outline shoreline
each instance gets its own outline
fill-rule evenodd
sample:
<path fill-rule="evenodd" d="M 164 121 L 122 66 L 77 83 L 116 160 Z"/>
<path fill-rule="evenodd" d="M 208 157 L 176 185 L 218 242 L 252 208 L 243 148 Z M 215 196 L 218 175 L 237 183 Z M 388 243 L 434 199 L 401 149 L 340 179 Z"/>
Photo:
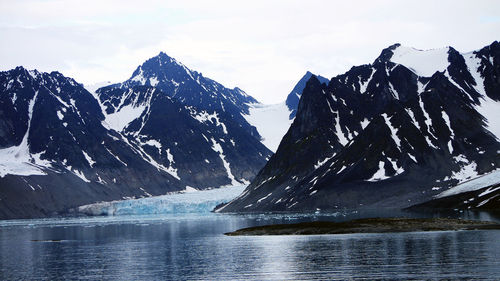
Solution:
<path fill-rule="evenodd" d="M 335 222 L 321 221 L 300 223 L 288 224 L 278 224 L 244 228 L 231 232 L 225 233 L 226 236 L 277 235 L 310 235 L 333 234 L 375 233 L 405 232 L 426 231 L 444 231 L 494 229 L 500 229 L 500 224 L 489 221 L 480 221 L 440 218 L 420 218 L 416 219 L 410 218 L 367 218 L 363 219 L 357 219 L 344 222 Z"/>

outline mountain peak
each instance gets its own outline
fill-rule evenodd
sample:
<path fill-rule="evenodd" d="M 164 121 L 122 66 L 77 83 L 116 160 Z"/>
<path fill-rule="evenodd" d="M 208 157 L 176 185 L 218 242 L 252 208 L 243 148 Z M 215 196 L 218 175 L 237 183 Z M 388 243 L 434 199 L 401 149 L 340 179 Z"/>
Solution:
<path fill-rule="evenodd" d="M 390 61 L 393 55 L 393 51 L 397 49 L 397 48 L 402 46 L 401 45 L 400 43 L 396 43 L 382 50 L 381 54 L 378 56 L 374 62 L 374 64 L 379 63 Z"/>
<path fill-rule="evenodd" d="M 328 84 L 330 80 L 320 75 L 316 75 L 309 71 L 307 71 L 297 83 L 292 90 L 288 96 L 287 95 L 286 104 L 287 106 L 291 112 L 289 118 L 292 119 L 295 117 L 296 112 L 302 92 L 306 86 L 306 83 L 314 76 L 321 84 L 324 83 Z"/>
<path fill-rule="evenodd" d="M 8 71 L 7 72 L 15 73 L 22 74 L 29 76 L 35 77 L 39 75 L 41 73 L 35 69 L 31 70 L 28 69 L 22 66 L 17 66 L 16 68 Z"/>
<path fill-rule="evenodd" d="M 179 62 L 174 58 L 162 51 L 160 51 L 160 53 L 156 56 L 152 58 L 151 59 L 151 60 L 155 60 L 156 59 L 160 64 L 161 65 L 166 64 L 170 64 L 181 65 L 183 64 Z"/>
<path fill-rule="evenodd" d="M 150 58 L 136 68 L 131 77 L 125 83 L 133 85 L 143 85 L 156 87 L 159 83 L 164 82 L 180 83 L 189 79 L 194 79 L 193 76 L 196 76 L 196 72 L 192 71 L 182 64 L 162 51 L 156 56 Z"/>
<path fill-rule="evenodd" d="M 437 71 L 445 71 L 449 64 L 449 53 L 454 51 L 454 49 L 450 47 L 438 48 L 439 49 L 420 50 L 415 48 L 398 45 L 397 47 L 391 49 L 387 49 L 383 51 L 381 56 L 388 61 L 394 63 L 403 65 L 419 76 L 426 77 L 430 77 Z"/>
<path fill-rule="evenodd" d="M 452 48 L 448 46 L 441 48 L 431 49 L 425 50 L 419 49 L 412 47 L 405 46 L 399 43 L 396 43 L 382 50 L 381 54 L 378 56 L 374 62 L 374 64 L 378 63 L 382 63 L 390 61 L 395 62 L 394 59 L 398 56 L 404 55 L 415 56 L 426 56 L 429 54 L 444 54 L 448 52 Z"/>
<path fill-rule="evenodd" d="M 26 69 L 22 66 L 18 66 L 14 69 L 17 71 L 21 71 L 26 70 L 27 71 L 27 69 Z"/>
<path fill-rule="evenodd" d="M 496 95 L 499 91 L 498 75 L 500 48 L 486 47 L 474 53 L 461 54 L 451 47 L 428 50 L 420 50 L 395 44 L 383 50 L 374 64 L 354 67 L 346 73 L 333 78 L 327 87 L 320 85 L 315 77 L 310 78 L 303 89 L 295 119 L 273 156 L 241 196 L 219 209 L 228 212 L 240 211 L 247 212 L 282 211 L 337 210 L 343 208 L 398 208 L 429 200 L 441 190 L 494 170 L 500 168 L 500 143 L 495 136 L 500 135 L 496 114 L 500 104 Z"/>

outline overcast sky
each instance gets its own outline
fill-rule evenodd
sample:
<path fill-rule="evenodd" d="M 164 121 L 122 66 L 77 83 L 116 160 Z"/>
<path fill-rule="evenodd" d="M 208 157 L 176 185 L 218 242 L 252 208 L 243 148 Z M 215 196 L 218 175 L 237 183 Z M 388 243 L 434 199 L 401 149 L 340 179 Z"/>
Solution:
<path fill-rule="evenodd" d="M 275 103 L 283 101 L 294 85 L 307 70 L 329 78 L 347 71 L 351 66 L 372 62 L 384 48 L 397 42 L 420 49 L 428 49 L 452 46 L 463 53 L 478 49 L 500 38 L 500 1 L 310 1 L 234 1 L 176 1 L 32 0 L 0 0 L 0 70 L 7 70 L 19 65 L 44 71 L 58 70 L 84 84 L 105 81 L 120 82 L 129 78 L 139 64 L 162 51 L 182 62 L 187 66 L 231 88 L 237 86 L 264 103 Z"/>

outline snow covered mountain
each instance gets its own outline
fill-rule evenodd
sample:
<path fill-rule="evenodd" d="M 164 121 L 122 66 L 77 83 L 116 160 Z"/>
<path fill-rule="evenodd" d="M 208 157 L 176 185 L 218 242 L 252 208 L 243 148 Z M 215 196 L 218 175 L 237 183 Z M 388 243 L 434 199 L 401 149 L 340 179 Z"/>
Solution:
<path fill-rule="evenodd" d="M 327 84 L 322 84 L 314 75 L 307 83 L 299 103 L 296 117 L 290 129 L 284 137 L 277 151 L 242 195 L 217 211 L 274 211 L 377 207 L 405 207 L 431 199 L 435 195 L 462 182 L 500 168 L 500 81 L 500 43 L 496 42 L 477 51 L 461 54 L 451 47 L 435 50 L 423 51 L 405 47 L 396 44 L 382 51 L 381 55 L 371 64 L 354 67 L 346 73 L 335 77 Z"/>
<path fill-rule="evenodd" d="M 184 187 L 177 177 L 154 166 L 142 155 L 137 147 L 125 141 L 122 135 L 106 128 L 105 118 L 98 103 L 92 95 L 73 79 L 65 77 L 58 72 L 42 73 L 35 70 L 29 71 L 21 67 L 0 73 L 0 218 L 46 216 L 73 206 L 104 200 L 114 200 L 126 197 L 137 197 L 164 194 Z"/>
<path fill-rule="evenodd" d="M 194 107 L 198 110 L 203 110 L 207 112 L 218 112 L 222 115 L 221 118 L 231 118 L 240 124 L 242 129 L 246 130 L 252 136 L 258 137 L 258 133 L 245 120 L 241 114 L 248 114 L 249 104 L 259 103 L 239 88 L 229 89 L 220 84 L 215 81 L 203 76 L 201 73 L 191 70 L 173 58 L 162 52 L 156 56 L 151 58 L 146 61 L 135 70 L 130 78 L 122 83 L 112 85 L 98 89 L 97 92 L 100 100 L 105 107 L 107 113 L 111 113 L 114 107 L 110 107 L 111 104 L 116 107 L 121 97 L 112 92 L 117 89 L 127 89 L 136 86 L 149 86 L 157 88 L 170 97 L 188 106 Z"/>
<path fill-rule="evenodd" d="M 258 102 L 238 88 L 229 89 L 195 71 L 189 69 L 181 63 L 163 53 L 146 61 L 134 71 L 131 78 L 122 83 L 112 85 L 98 89 L 96 95 L 100 102 L 108 125 L 114 130 L 125 136 L 128 142 L 140 148 L 142 154 L 154 164 L 190 186 L 200 189 L 245 183 L 252 179 L 264 165 L 271 153 L 260 141 L 260 136 L 254 127 L 249 124 L 243 116 L 249 112 L 249 106 Z"/>
<path fill-rule="evenodd" d="M 258 104 L 255 100 L 239 89 L 229 89 L 191 70 L 161 52 L 157 57 L 148 60 L 135 71 L 131 78 L 123 83 L 106 86 L 91 93 L 74 80 L 57 72 L 41 73 L 35 70 L 29 71 L 21 67 L 0 73 L 0 218 L 42 217 L 94 202 L 146 197 L 194 188 L 201 189 L 248 183 L 265 164 L 271 153 L 260 141 L 261 137 L 243 116 L 249 112 L 250 104 Z"/>

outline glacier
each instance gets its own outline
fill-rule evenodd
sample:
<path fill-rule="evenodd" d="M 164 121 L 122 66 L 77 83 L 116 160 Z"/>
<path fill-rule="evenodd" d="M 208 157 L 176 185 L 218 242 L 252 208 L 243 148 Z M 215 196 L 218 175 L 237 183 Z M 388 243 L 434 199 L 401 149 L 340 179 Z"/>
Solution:
<path fill-rule="evenodd" d="M 95 216 L 110 216 L 133 215 L 175 214 L 198 213 L 209 213 L 219 204 L 228 202 L 240 195 L 246 187 L 246 185 L 240 185 L 238 186 L 231 186 L 199 191 L 189 191 L 159 196 L 144 198 L 95 203 L 78 207 L 77 212 L 84 215 Z"/>
<path fill-rule="evenodd" d="M 294 120 L 289 118 L 291 112 L 284 101 L 283 103 L 267 105 L 259 104 L 251 104 L 249 108 L 249 114 L 243 115 L 247 122 L 254 126 L 262 137 L 262 143 L 269 149 L 275 153 L 283 137 Z"/>

